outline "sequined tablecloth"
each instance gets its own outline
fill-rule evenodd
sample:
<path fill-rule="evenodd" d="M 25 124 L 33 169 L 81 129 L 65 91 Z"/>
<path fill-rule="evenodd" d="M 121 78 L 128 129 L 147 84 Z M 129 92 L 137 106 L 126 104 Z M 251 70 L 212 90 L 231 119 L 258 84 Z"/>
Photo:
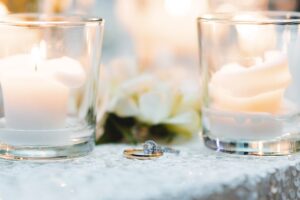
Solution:
<path fill-rule="evenodd" d="M 0 160 L 0 200 L 35 200 L 71 199 L 78 200 L 116 200 L 120 199 L 131 200 L 158 199 L 186 200 L 211 199 L 215 200 L 220 199 L 240 199 L 247 200 L 258 199 L 262 200 L 267 199 L 300 199 L 300 155 L 280 157 L 265 157 L 241 156 L 216 153 L 204 148 L 200 141 L 196 143 L 177 147 L 181 150 L 181 155 L 167 155 L 156 160 L 141 161 L 137 160 L 129 160 L 122 157 L 122 150 L 127 146 L 123 145 L 105 145 L 96 147 L 95 151 L 88 156 L 73 160 L 45 163 L 37 163 L 21 161 L 12 161 Z"/>

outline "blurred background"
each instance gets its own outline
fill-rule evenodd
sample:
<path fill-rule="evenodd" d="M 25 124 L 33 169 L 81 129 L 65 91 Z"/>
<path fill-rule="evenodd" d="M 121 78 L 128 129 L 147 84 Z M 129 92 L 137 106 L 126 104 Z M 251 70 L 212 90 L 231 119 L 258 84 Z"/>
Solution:
<path fill-rule="evenodd" d="M 104 18 L 106 22 L 105 27 L 105 33 L 103 59 L 103 63 L 106 64 L 117 58 L 124 57 L 132 59 L 139 64 L 141 68 L 146 68 L 154 65 L 183 64 L 188 66 L 197 65 L 197 43 L 195 19 L 199 14 L 213 11 L 220 12 L 231 12 L 249 10 L 281 10 L 296 11 L 300 10 L 300 1 L 296 0 L 261 0 L 259 1 L 251 0 L 148 0 L 45 0 L 0 0 L 0 13 L 4 14 L 8 13 L 23 12 L 60 13 L 76 13 L 100 16 Z"/>
<path fill-rule="evenodd" d="M 196 23 L 196 18 L 203 13 L 212 12 L 230 12 L 268 10 L 295 11 L 300 11 L 300 0 L 294 0 L 170 0 L 36 0 L 0 0 L 0 14 L 4 15 L 8 13 L 27 12 L 56 13 L 74 13 L 99 16 L 105 19 L 105 29 L 100 80 L 99 85 L 98 119 L 99 125 L 97 134 L 99 138 L 106 132 L 113 132 L 100 143 L 120 140 L 122 134 L 120 130 L 127 130 L 129 126 L 134 128 L 132 138 L 145 134 L 145 129 L 136 126 L 136 121 L 140 121 L 144 124 L 155 125 L 155 130 L 161 130 L 158 124 L 170 124 L 173 131 L 175 125 L 179 128 L 177 132 L 199 132 L 200 119 L 193 113 L 200 113 L 200 87 L 198 74 L 199 62 Z M 171 84 L 171 89 L 180 90 L 180 95 L 169 94 Z M 180 103 L 175 102 L 175 98 L 181 98 Z M 140 95 L 142 100 L 133 102 Z M 163 85 L 167 85 L 166 90 L 161 89 Z M 123 91 L 131 94 L 126 96 Z M 172 106 L 178 108 L 175 112 Z M 145 98 L 144 91 L 148 92 Z M 133 118 L 134 122 L 127 120 Z M 149 74 L 154 76 L 149 79 Z M 159 134 L 166 131 L 163 129 Z M 122 92 L 118 88 L 123 88 Z M 151 93 L 152 89 L 156 93 Z M 129 96 L 134 93 L 134 97 Z M 116 120 L 113 124 L 111 120 Z"/>

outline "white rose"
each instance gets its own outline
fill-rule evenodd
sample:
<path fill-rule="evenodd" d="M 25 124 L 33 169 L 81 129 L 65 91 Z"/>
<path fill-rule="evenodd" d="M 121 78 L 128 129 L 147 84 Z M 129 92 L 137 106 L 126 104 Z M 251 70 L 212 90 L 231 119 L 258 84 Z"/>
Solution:
<path fill-rule="evenodd" d="M 200 101 L 199 82 L 195 79 L 193 75 L 183 68 L 178 68 L 174 67 L 163 71 L 156 70 L 153 72 L 145 72 L 142 74 L 129 78 L 123 78 L 123 80 L 113 93 L 108 107 L 108 111 L 116 114 L 121 117 L 133 117 L 144 123 L 151 125 L 164 124 L 173 129 L 179 129 L 177 130 L 191 133 L 198 130 L 200 123 Z"/>
<path fill-rule="evenodd" d="M 149 124 L 159 124 L 163 122 L 171 116 L 172 114 L 174 104 L 177 98 L 175 93 L 172 89 L 172 88 L 166 85 L 165 84 L 164 86 L 162 82 L 157 82 L 154 84 L 159 84 L 160 87 L 153 87 L 150 91 L 140 94 L 138 98 L 138 104 L 140 112 L 138 117 L 140 120 Z"/>

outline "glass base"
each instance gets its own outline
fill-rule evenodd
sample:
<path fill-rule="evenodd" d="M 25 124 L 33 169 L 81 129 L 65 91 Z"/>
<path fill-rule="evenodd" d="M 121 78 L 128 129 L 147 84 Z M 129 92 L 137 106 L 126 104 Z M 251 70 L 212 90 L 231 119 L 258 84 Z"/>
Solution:
<path fill-rule="evenodd" d="M 26 160 L 43 161 L 47 161 L 63 159 L 68 159 L 87 155 L 87 154 L 93 150 L 94 146 L 94 139 L 91 137 L 85 139 L 87 140 L 74 143 L 75 144 L 64 146 L 13 146 L 5 144 L 0 144 L 0 158 L 4 159 L 15 160 Z"/>
<path fill-rule="evenodd" d="M 300 151 L 300 139 L 299 134 L 295 134 L 283 137 L 280 137 L 273 140 L 250 141 L 240 140 L 234 140 L 219 138 L 212 135 L 208 132 L 204 132 L 203 135 L 205 146 L 216 151 L 234 154 L 248 155 L 267 156 L 272 156 L 289 155 Z"/>

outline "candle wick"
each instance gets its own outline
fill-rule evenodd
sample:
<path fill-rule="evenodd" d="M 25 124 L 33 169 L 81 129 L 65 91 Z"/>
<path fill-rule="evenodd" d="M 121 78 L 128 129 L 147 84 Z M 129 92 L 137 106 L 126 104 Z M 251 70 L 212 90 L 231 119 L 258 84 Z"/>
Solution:
<path fill-rule="evenodd" d="M 37 71 L 37 64 L 35 64 L 35 71 Z"/>

